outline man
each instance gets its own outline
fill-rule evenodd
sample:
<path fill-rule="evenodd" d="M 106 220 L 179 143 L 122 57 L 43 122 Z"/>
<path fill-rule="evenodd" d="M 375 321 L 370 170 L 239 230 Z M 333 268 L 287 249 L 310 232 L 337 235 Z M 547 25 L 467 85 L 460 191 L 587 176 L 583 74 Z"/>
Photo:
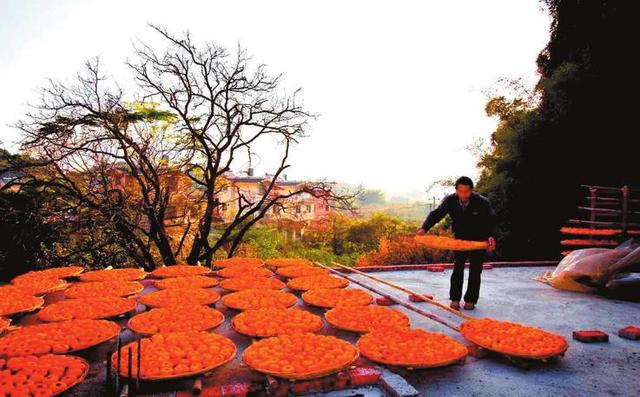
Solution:
<path fill-rule="evenodd" d="M 463 175 L 455 183 L 455 193 L 445 197 L 439 207 L 430 212 L 417 234 L 424 234 L 442 219 L 445 215 L 449 214 L 453 222 L 453 231 L 456 238 L 466 240 L 487 241 L 489 245 L 487 251 L 494 251 L 496 244 L 493 234 L 495 214 L 488 199 L 477 193 L 473 192 L 473 181 L 469 178 Z M 474 309 L 479 297 L 480 286 L 485 250 L 476 250 L 472 251 L 454 251 L 454 268 L 451 276 L 450 293 L 451 307 L 459 311 L 463 285 L 465 261 L 469 258 L 470 266 L 467 289 L 464 298 L 464 309 L 469 310 Z"/>

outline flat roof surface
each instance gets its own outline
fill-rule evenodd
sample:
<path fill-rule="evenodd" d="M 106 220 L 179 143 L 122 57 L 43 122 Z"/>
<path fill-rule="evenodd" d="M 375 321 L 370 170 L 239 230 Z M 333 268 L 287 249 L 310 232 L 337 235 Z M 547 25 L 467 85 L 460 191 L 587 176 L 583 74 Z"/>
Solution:
<path fill-rule="evenodd" d="M 605 298 L 597 295 L 562 291 L 531 279 L 554 267 L 523 267 L 519 268 L 496 268 L 483 270 L 480 298 L 475 310 L 465 312 L 477 317 L 489 317 L 539 327 L 564 336 L 570 344 L 565 356 L 556 361 L 525 370 L 500 357 L 492 355 L 477 359 L 469 356 L 465 364 L 430 370 L 404 371 L 399 373 L 426 396 L 640 396 L 640 341 L 631 341 L 617 336 L 618 329 L 631 325 L 640 325 L 640 304 Z M 371 273 L 376 276 L 422 293 L 432 293 L 437 300 L 448 304 L 448 294 L 450 270 L 441 273 L 421 271 L 396 271 Z M 459 333 L 409 310 L 401 309 L 410 316 L 413 326 L 448 334 L 460 341 L 466 342 Z M 583 329 L 599 329 L 609 334 L 609 343 L 582 343 L 572 339 L 572 331 Z M 413 303 L 417 306 L 457 322 L 457 317 L 426 303 Z M 375 286 L 397 296 L 403 296 L 403 293 L 376 283 Z M 353 275 L 357 279 L 374 284 L 363 276 Z M 465 270 L 465 289 L 468 274 Z"/>

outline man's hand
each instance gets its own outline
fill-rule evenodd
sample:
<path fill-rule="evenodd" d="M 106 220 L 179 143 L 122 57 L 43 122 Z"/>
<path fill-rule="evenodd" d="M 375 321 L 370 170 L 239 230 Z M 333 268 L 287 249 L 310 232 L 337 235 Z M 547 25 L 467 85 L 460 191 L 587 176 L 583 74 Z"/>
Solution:
<path fill-rule="evenodd" d="M 426 231 L 423 229 L 421 228 L 416 231 L 416 235 L 422 235 L 426 234 Z"/>
<path fill-rule="evenodd" d="M 487 252 L 491 252 L 495 250 L 496 246 L 496 242 L 494 238 L 495 237 L 489 237 L 487 241 L 488 243 L 488 245 Z"/>

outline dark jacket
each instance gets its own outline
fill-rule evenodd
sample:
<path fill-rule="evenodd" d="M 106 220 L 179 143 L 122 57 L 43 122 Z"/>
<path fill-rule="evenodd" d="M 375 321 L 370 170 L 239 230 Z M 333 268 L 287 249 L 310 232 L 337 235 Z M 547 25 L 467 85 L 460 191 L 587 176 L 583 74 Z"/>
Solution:
<path fill-rule="evenodd" d="M 495 219 L 495 213 L 488 199 L 477 193 L 473 192 L 465 209 L 461 207 L 459 199 L 456 194 L 452 194 L 445 197 L 437 208 L 431 211 L 423 223 L 422 227 L 426 232 L 448 214 L 449 214 L 453 222 L 453 231 L 456 238 L 461 239 L 483 241 L 494 235 Z"/>

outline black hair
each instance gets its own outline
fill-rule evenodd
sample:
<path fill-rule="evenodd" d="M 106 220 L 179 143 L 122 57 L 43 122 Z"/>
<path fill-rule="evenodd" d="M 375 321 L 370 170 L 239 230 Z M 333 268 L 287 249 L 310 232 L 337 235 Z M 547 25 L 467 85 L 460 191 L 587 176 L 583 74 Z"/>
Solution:
<path fill-rule="evenodd" d="M 463 185 L 468 186 L 472 188 L 474 187 L 473 181 L 469 177 L 465 176 L 462 176 L 458 178 L 455 183 L 455 185 L 456 189 L 458 185 Z"/>

